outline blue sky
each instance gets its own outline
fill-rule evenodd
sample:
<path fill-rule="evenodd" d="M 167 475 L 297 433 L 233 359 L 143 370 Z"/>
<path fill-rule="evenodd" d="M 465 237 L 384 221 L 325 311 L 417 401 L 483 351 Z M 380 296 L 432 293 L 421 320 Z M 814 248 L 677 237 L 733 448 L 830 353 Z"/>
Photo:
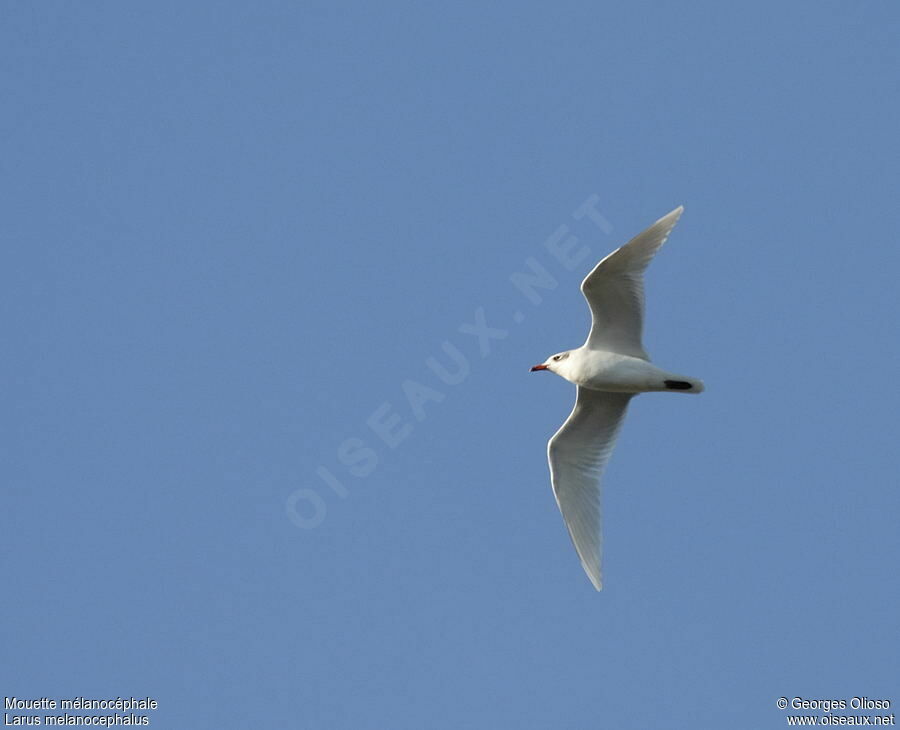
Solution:
<path fill-rule="evenodd" d="M 153 726 L 165 728 L 757 728 L 786 726 L 776 698 L 888 698 L 900 703 L 897 447 L 898 112 L 896 3 L 598 4 L 89 3 L 7 3 L 1 24 L 3 201 L 3 493 L 3 694 L 24 697 L 154 696 Z M 527 367 L 584 340 L 590 320 L 577 284 L 595 261 L 680 203 L 686 213 L 648 273 L 647 349 L 661 366 L 703 378 L 708 391 L 698 398 L 649 393 L 634 402 L 604 484 L 605 587 L 598 595 L 582 573 L 550 491 L 544 444 L 572 408 L 573 386 Z M 567 271 L 544 246 L 561 228 L 591 250 L 587 263 Z M 533 260 L 556 282 L 533 303 L 510 281 Z M 588 200 L 602 219 L 573 215 Z M 471 334 L 480 316 L 492 336 Z"/>

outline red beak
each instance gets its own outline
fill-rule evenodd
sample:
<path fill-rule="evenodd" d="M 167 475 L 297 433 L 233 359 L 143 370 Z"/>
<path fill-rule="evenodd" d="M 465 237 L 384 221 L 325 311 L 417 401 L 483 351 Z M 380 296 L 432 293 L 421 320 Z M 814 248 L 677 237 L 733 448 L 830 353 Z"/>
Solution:
<path fill-rule="evenodd" d="M 548 366 L 543 364 L 533 366 L 530 370 L 530 372 L 532 372 L 544 370 L 548 370 Z"/>

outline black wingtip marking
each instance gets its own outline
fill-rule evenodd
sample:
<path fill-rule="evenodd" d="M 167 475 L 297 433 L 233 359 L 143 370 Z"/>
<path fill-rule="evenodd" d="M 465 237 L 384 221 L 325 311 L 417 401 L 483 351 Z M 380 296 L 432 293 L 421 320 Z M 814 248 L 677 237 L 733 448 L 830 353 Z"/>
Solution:
<path fill-rule="evenodd" d="M 691 383 L 683 381 L 671 380 L 665 380 L 664 382 L 665 386 L 669 389 L 678 390 L 689 390 L 693 387 Z"/>

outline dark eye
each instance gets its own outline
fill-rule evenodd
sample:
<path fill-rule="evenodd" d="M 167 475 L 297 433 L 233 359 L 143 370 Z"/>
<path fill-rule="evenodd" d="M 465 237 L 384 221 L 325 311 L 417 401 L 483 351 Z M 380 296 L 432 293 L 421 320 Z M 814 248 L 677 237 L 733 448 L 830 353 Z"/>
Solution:
<path fill-rule="evenodd" d="M 553 358 L 554 361 L 558 361 L 561 359 L 561 355 L 555 355 Z"/>

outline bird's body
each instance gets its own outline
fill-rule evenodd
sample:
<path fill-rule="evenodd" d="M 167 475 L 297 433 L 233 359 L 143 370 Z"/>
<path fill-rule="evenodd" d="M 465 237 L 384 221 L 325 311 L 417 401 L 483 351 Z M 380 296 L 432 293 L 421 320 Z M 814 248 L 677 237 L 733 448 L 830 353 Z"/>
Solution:
<path fill-rule="evenodd" d="M 592 327 L 586 343 L 579 348 L 554 355 L 531 370 L 549 370 L 578 386 L 575 407 L 567 420 L 548 443 L 548 455 L 554 494 L 585 571 L 597 590 L 601 590 L 600 479 L 612 450 L 630 400 L 639 393 L 657 391 L 696 393 L 704 391 L 702 380 L 666 371 L 652 364 L 642 344 L 643 305 L 643 273 L 653 256 L 663 244 L 683 211 L 679 207 L 602 260 L 584 280 L 581 287 L 592 313 Z"/>
<path fill-rule="evenodd" d="M 700 392 L 704 389 L 701 382 L 690 377 L 665 371 L 644 359 L 599 349 L 592 349 L 586 345 L 570 352 L 569 357 L 561 363 L 555 372 L 574 384 L 591 390 L 637 394 L 637 393 L 678 389 L 693 392 Z M 666 382 L 689 383 L 691 388 L 673 388 L 665 384 Z"/>

